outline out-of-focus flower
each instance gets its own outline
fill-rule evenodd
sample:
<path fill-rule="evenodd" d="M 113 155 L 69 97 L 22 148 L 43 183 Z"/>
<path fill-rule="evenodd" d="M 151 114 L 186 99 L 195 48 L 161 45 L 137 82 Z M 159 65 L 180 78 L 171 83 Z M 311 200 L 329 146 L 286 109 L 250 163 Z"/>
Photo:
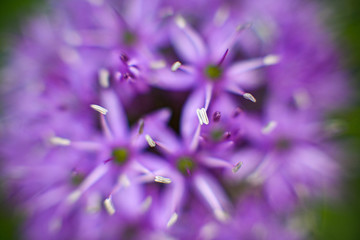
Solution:
<path fill-rule="evenodd" d="M 25 31 L 27 38 L 20 40 L 3 74 L 4 114 L 1 130 L 2 175 L 10 197 L 25 212 L 24 237 L 31 239 L 294 239 L 307 238 L 309 227 L 304 227 L 298 213 L 304 203 L 321 196 L 322 191 L 335 184 L 339 176 L 338 165 L 331 155 L 324 120 L 325 113 L 341 105 L 347 93 L 342 72 L 337 71 L 336 55 L 316 17 L 316 6 L 296 1 L 186 1 L 155 1 L 78 0 L 54 3 L 52 15 L 35 19 Z"/>

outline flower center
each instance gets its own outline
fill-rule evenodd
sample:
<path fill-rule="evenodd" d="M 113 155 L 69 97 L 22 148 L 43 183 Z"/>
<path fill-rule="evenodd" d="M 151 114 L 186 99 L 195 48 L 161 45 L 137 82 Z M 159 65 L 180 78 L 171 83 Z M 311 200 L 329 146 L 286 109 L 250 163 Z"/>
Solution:
<path fill-rule="evenodd" d="M 223 72 L 222 68 L 216 65 L 211 65 L 213 64 L 209 65 L 208 65 L 205 70 L 205 74 L 210 80 L 215 81 L 219 80 L 219 78 L 221 78 Z"/>
<path fill-rule="evenodd" d="M 189 157 L 182 157 L 178 159 L 177 164 L 177 169 L 182 173 L 185 175 L 188 175 L 195 167 L 195 162 Z"/>
<path fill-rule="evenodd" d="M 75 186 L 77 186 L 81 184 L 85 177 L 83 174 L 75 172 L 75 173 L 72 174 L 71 179 L 71 183 Z"/>
<path fill-rule="evenodd" d="M 114 161 L 119 165 L 123 165 L 127 162 L 129 155 L 128 150 L 124 148 L 115 148 L 112 152 L 112 156 Z"/>
<path fill-rule="evenodd" d="M 216 142 L 221 140 L 224 134 L 224 131 L 220 129 L 215 129 L 211 131 L 210 135 L 212 140 Z"/>
<path fill-rule="evenodd" d="M 137 40 L 137 39 L 136 35 L 129 31 L 125 31 L 125 33 L 123 35 L 123 43 L 126 45 L 130 46 L 134 44 Z"/>
<path fill-rule="evenodd" d="M 287 139 L 283 138 L 280 139 L 278 139 L 275 144 L 276 149 L 280 150 L 280 151 L 284 150 L 288 150 L 291 146 L 292 144 L 290 143 L 292 142 Z"/>

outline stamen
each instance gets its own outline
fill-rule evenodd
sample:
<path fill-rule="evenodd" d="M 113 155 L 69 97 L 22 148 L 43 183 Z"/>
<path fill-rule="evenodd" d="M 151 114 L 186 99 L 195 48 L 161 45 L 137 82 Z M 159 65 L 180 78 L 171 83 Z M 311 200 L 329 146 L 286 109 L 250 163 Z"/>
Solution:
<path fill-rule="evenodd" d="M 77 189 L 78 190 L 74 190 L 72 193 L 71 192 L 67 198 L 67 202 L 71 203 L 75 203 L 80 197 L 82 193 L 81 190 Z"/>
<path fill-rule="evenodd" d="M 223 136 L 223 139 L 229 140 L 230 139 L 232 135 L 230 131 L 226 131 Z"/>
<path fill-rule="evenodd" d="M 69 146 L 71 143 L 72 142 L 68 139 L 63 138 L 59 137 L 51 137 L 50 139 L 50 143 L 54 145 L 65 146 Z"/>
<path fill-rule="evenodd" d="M 275 121 L 270 121 L 264 128 L 263 127 L 261 131 L 263 135 L 264 133 L 265 135 L 270 133 L 276 128 L 277 124 L 277 122 Z"/>
<path fill-rule="evenodd" d="M 94 213 L 92 214 L 99 212 L 101 209 L 101 197 L 100 193 L 96 192 L 94 192 L 88 197 L 87 202 L 86 211 L 89 213 Z"/>
<path fill-rule="evenodd" d="M 129 66 L 129 72 L 131 72 L 133 76 L 132 77 L 132 78 L 136 78 L 139 77 L 140 73 L 139 67 L 136 65 L 133 65 Z"/>
<path fill-rule="evenodd" d="M 277 55 L 266 55 L 268 56 L 264 57 L 263 62 L 266 65 L 273 65 L 279 62 L 280 61 L 280 57 Z"/>
<path fill-rule="evenodd" d="M 305 109 L 310 106 L 311 102 L 311 100 L 309 94 L 303 89 L 299 89 L 301 90 L 297 90 L 294 94 L 293 97 L 296 104 L 300 109 Z"/>
<path fill-rule="evenodd" d="M 229 16 L 229 7 L 224 5 L 225 6 L 220 7 L 216 12 L 213 20 L 215 25 L 220 26 L 222 26 L 228 18 Z"/>
<path fill-rule="evenodd" d="M 152 203 L 152 197 L 150 196 L 148 196 L 143 202 L 141 205 L 141 210 L 142 212 L 146 212 L 148 210 Z"/>
<path fill-rule="evenodd" d="M 107 211 L 109 215 L 113 215 L 116 211 L 113 205 L 110 196 L 108 199 L 107 197 L 104 201 L 104 204 L 105 208 Z"/>
<path fill-rule="evenodd" d="M 143 132 L 144 130 L 144 119 L 140 119 L 139 122 L 139 129 L 138 132 L 140 136 Z"/>
<path fill-rule="evenodd" d="M 176 61 L 176 62 L 172 64 L 171 69 L 171 71 L 175 72 L 176 71 L 180 68 L 182 64 L 181 63 L 180 61 Z"/>
<path fill-rule="evenodd" d="M 225 53 L 224 54 L 219 62 L 217 66 L 221 66 L 225 59 L 228 54 L 229 50 L 230 49 L 226 49 Z"/>
<path fill-rule="evenodd" d="M 78 188 L 79 189 L 74 190 L 67 198 L 67 202 L 71 204 L 75 203 L 85 191 L 98 181 L 108 170 L 108 166 L 106 165 L 100 165 L 92 171 L 86 179 L 82 182 Z"/>
<path fill-rule="evenodd" d="M 167 226 L 168 228 L 172 226 L 176 222 L 178 218 L 178 215 L 175 211 L 171 216 L 167 224 Z"/>
<path fill-rule="evenodd" d="M 244 93 L 243 96 L 244 98 L 249 100 L 255 103 L 256 101 L 255 97 L 250 93 Z"/>
<path fill-rule="evenodd" d="M 216 186 L 214 187 L 215 182 L 204 176 L 200 176 L 198 175 L 194 178 L 194 182 L 197 189 L 204 198 L 209 204 L 212 209 L 213 212 L 217 219 L 221 221 L 225 221 L 228 218 L 227 215 L 223 209 L 223 208 L 218 196 L 219 192 L 215 192 L 216 188 Z"/>
<path fill-rule="evenodd" d="M 213 121 L 215 122 L 219 122 L 221 117 L 221 113 L 219 111 L 215 111 L 217 112 L 214 112 L 213 117 Z"/>
<path fill-rule="evenodd" d="M 205 124 L 206 125 L 210 124 L 209 123 L 208 117 L 206 112 L 205 108 L 200 108 L 202 109 L 197 109 L 197 114 L 200 124 L 201 125 Z"/>
<path fill-rule="evenodd" d="M 96 111 L 102 114 L 102 115 L 106 115 L 108 111 L 107 109 L 100 106 L 99 105 L 91 104 L 90 106 Z"/>
<path fill-rule="evenodd" d="M 154 146 L 155 148 L 156 144 L 154 140 L 147 134 L 146 133 L 145 138 L 149 146 L 153 148 Z"/>
<path fill-rule="evenodd" d="M 166 62 L 163 60 L 156 60 L 158 61 L 154 61 L 150 62 L 150 68 L 155 70 L 164 68 L 165 66 L 166 68 Z"/>
<path fill-rule="evenodd" d="M 193 136 L 191 143 L 190 148 L 192 151 L 196 150 L 197 146 L 198 148 L 200 138 L 201 126 L 202 125 L 198 125 L 198 126 Z"/>
<path fill-rule="evenodd" d="M 182 29 L 186 27 L 186 21 L 182 16 L 178 15 L 175 17 L 175 22 L 178 27 Z"/>
<path fill-rule="evenodd" d="M 224 222 L 225 221 L 230 217 L 228 215 L 224 210 L 220 209 L 215 209 L 214 212 L 215 217 L 220 221 Z"/>
<path fill-rule="evenodd" d="M 129 61 L 129 57 L 125 54 L 121 54 L 120 56 L 120 60 L 127 65 L 128 65 L 127 62 Z"/>
<path fill-rule="evenodd" d="M 166 178 L 161 176 L 155 176 L 155 177 L 154 181 L 159 183 L 170 184 L 172 182 L 170 178 Z"/>
<path fill-rule="evenodd" d="M 227 49 L 231 49 L 235 43 L 240 33 L 245 30 L 251 27 L 253 25 L 250 23 L 246 23 L 238 26 L 228 39 L 220 46 L 219 47 L 219 54 Z"/>
<path fill-rule="evenodd" d="M 123 175 L 120 175 L 118 180 L 119 184 L 125 188 L 129 187 L 131 183 L 130 182 L 130 181 L 126 174 L 121 174 Z"/>
<path fill-rule="evenodd" d="M 204 107 L 206 111 L 208 109 L 212 96 L 213 84 L 209 83 L 206 85 L 205 94 L 205 107 Z"/>
<path fill-rule="evenodd" d="M 104 88 L 108 88 L 109 86 L 109 75 L 110 77 L 109 71 L 103 68 L 104 69 L 100 69 L 98 73 L 99 82 L 100 86 Z"/>
<path fill-rule="evenodd" d="M 232 171 L 234 174 L 238 172 L 241 167 L 243 163 L 242 162 L 238 162 L 232 169 Z"/>
<path fill-rule="evenodd" d="M 105 117 L 106 116 L 101 114 L 100 117 L 101 125 L 104 132 L 104 136 L 105 135 L 107 139 L 111 140 L 113 139 L 113 135 L 111 131 L 109 126 Z"/>

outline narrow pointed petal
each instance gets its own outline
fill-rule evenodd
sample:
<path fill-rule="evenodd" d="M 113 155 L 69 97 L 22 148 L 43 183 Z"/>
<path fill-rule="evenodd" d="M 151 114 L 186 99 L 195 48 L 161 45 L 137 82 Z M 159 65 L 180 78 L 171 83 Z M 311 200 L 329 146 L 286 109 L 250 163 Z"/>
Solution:
<path fill-rule="evenodd" d="M 128 125 L 126 115 L 124 110 L 120 102 L 120 99 L 116 96 L 114 92 L 110 90 L 108 90 L 103 92 L 102 96 L 102 100 L 104 107 L 108 110 L 107 117 L 109 124 L 111 129 L 114 134 L 114 137 L 118 139 L 124 139 L 127 137 L 128 131 Z"/>
<path fill-rule="evenodd" d="M 195 30 L 191 28 L 182 16 L 176 16 L 174 22 L 175 20 L 175 25 L 173 29 L 171 37 L 176 49 L 178 53 L 182 58 L 188 62 L 192 63 L 196 63 L 198 61 L 203 59 L 206 55 L 206 51 L 205 44 L 200 36 Z"/>

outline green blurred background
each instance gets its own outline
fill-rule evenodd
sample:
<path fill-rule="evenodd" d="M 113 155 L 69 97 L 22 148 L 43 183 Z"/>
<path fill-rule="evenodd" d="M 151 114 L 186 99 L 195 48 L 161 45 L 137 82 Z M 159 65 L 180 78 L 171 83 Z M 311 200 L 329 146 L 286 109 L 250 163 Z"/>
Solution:
<path fill-rule="evenodd" d="M 325 20 L 328 28 L 333 34 L 336 43 L 342 54 L 342 63 L 349 73 L 349 77 L 354 89 L 354 95 L 352 99 L 352 106 L 343 110 L 335 115 L 337 119 L 343 121 L 344 131 L 337 139 L 343 144 L 348 156 L 344 161 L 346 165 L 345 171 L 347 178 L 341 189 L 341 198 L 337 201 L 328 201 L 326 199 L 315 207 L 315 220 L 313 228 L 313 235 L 314 239 L 360 239 L 360 165 L 359 161 L 360 147 L 360 64 L 360 0 L 344 0 L 340 1 L 332 0 L 316 0 L 322 5 L 326 18 Z M 28 18 L 45 9 L 44 4 L 45 0 L 3 0 L 0 9 L 0 66 L 5 64 L 11 42 L 19 33 L 22 26 L 26 25 Z M 18 226 L 21 221 L 21 217 L 13 211 L 11 205 L 6 200 L 2 193 L 0 197 L 0 215 L 0 239 L 18 239 Z M 0 193 L 2 188 L 0 184 Z"/>

